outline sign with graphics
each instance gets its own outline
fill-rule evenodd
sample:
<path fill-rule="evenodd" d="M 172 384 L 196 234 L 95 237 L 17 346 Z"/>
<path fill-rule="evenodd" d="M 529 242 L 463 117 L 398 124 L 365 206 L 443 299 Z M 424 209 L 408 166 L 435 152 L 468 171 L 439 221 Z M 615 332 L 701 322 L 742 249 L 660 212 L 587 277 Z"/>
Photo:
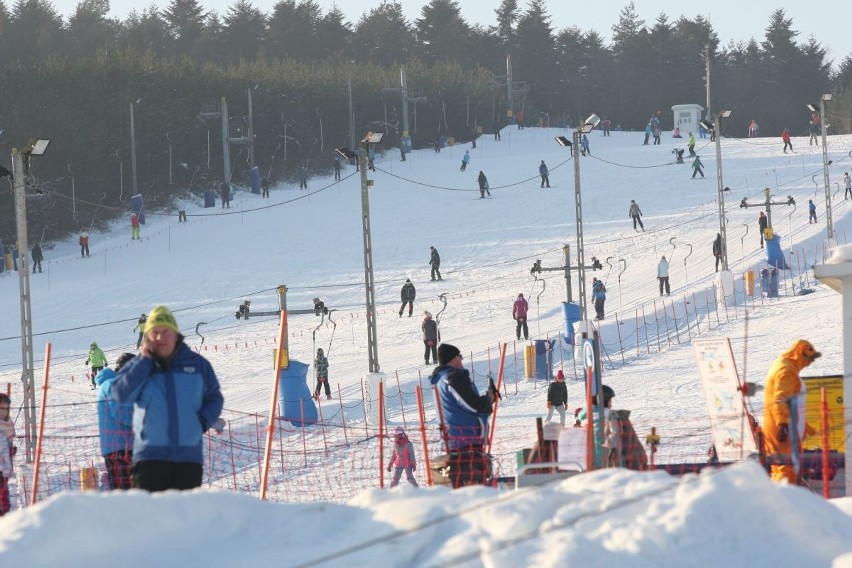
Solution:
<path fill-rule="evenodd" d="M 828 414 L 829 449 L 845 454 L 843 391 L 843 375 L 834 375 L 818 377 L 802 377 L 805 390 L 805 422 L 814 429 L 815 433 L 804 439 L 803 450 L 810 450 L 821 449 L 822 441 L 821 388 L 826 387 Z"/>
<path fill-rule="evenodd" d="M 703 387 L 714 443 L 718 457 L 721 462 L 731 462 L 740 461 L 757 452 L 754 436 L 750 427 L 742 395 L 739 389 L 740 383 L 728 337 L 727 338 L 699 339 L 693 341 L 699 375 Z"/>

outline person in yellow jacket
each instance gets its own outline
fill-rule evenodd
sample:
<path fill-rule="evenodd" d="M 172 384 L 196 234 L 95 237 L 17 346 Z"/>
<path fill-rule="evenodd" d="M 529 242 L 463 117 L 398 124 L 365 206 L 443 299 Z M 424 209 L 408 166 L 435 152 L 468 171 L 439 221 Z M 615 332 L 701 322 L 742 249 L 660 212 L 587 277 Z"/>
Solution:
<path fill-rule="evenodd" d="M 798 339 L 770 366 L 766 379 L 764 402 L 763 436 L 766 455 L 775 461 L 770 468 L 770 476 L 773 481 L 782 481 L 786 479 L 790 484 L 797 484 L 796 474 L 792 462 L 791 435 L 798 431 L 799 447 L 806 436 L 814 431 L 804 423 L 804 387 L 799 373 L 821 355 L 809 341 Z M 797 397 L 800 416 L 791 416 L 789 401 Z"/>

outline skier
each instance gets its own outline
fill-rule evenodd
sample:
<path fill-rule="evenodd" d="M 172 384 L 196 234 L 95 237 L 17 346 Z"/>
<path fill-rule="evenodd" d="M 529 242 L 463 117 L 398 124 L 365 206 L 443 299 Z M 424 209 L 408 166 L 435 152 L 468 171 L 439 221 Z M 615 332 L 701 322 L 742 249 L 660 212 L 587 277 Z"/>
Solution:
<path fill-rule="evenodd" d="M 653 127 L 652 131 L 653 141 L 653 145 L 660 145 L 661 143 L 661 129 L 659 125 L 658 125 L 654 127 Z"/>
<path fill-rule="evenodd" d="M 603 117 L 605 118 L 601 121 L 601 128 L 603 132 L 603 136 L 610 136 L 610 132 L 611 122 L 607 117 Z"/>
<path fill-rule="evenodd" d="M 644 226 L 641 220 L 642 213 L 638 205 L 634 200 L 631 200 L 631 204 L 629 210 L 629 217 L 631 217 L 633 221 L 633 226 L 634 230 L 638 230 L 637 227 L 637 222 L 640 228 L 644 231 Z"/>
<path fill-rule="evenodd" d="M 712 248 L 713 254 L 715 258 L 715 271 L 718 272 L 719 268 L 719 264 L 722 258 L 722 238 L 721 233 L 717 233 L 717 236 L 713 243 Z"/>
<path fill-rule="evenodd" d="M 323 385 L 327 400 L 331 400 L 331 392 L 328 380 L 328 370 L 329 364 L 326 356 L 325 356 L 322 348 L 318 348 L 316 353 L 315 364 L 316 377 L 317 383 L 313 398 L 318 401 Z"/>
<path fill-rule="evenodd" d="M 844 172 L 844 181 L 845 189 L 844 200 L 847 200 L 847 194 L 849 199 L 852 199 L 852 178 L 850 178 L 849 172 Z"/>
<path fill-rule="evenodd" d="M 342 166 L 341 161 L 339 156 L 336 156 L 334 160 L 334 165 L 333 163 L 334 168 L 335 178 L 334 176 L 335 182 L 341 180 L 341 172 Z"/>
<path fill-rule="evenodd" d="M 308 176 L 307 169 L 307 165 L 305 164 L 301 166 L 299 172 L 299 176 L 300 184 L 299 188 L 307 190 L 307 180 Z"/>
<path fill-rule="evenodd" d="M 808 200 L 809 220 L 809 224 L 813 223 L 817 223 L 816 205 L 814 203 L 811 198 Z"/>
<path fill-rule="evenodd" d="M 696 155 L 695 151 L 694 150 L 696 142 L 695 139 L 694 134 L 690 131 L 688 138 L 688 149 L 690 157 L 695 157 Z"/>
<path fill-rule="evenodd" d="M 424 311 L 424 318 L 421 325 L 422 337 L 425 349 L 424 352 L 425 364 L 430 365 L 430 354 L 432 359 L 432 364 L 437 364 L 437 349 L 438 337 L 437 322 L 432 319 L 432 314 L 428 311 Z"/>
<path fill-rule="evenodd" d="M 131 240 L 141 239 L 140 228 L 140 223 L 138 214 L 134 212 L 131 216 Z"/>
<path fill-rule="evenodd" d="M 469 150 L 466 150 L 464 156 L 463 155 L 460 171 L 464 172 L 470 160 L 470 157 Z"/>
<path fill-rule="evenodd" d="M 683 156 L 684 152 L 684 150 L 680 148 L 674 148 L 671 153 L 674 153 L 676 157 L 676 163 L 679 164 L 683 164 L 684 162 Z"/>
<path fill-rule="evenodd" d="M 147 320 L 147 315 L 144 313 L 142 313 L 139 318 L 136 325 L 133 329 L 134 333 L 138 331 L 138 337 L 136 346 L 137 350 L 140 347 L 144 337 L 144 331 L 145 324 Z"/>
<path fill-rule="evenodd" d="M 815 112 L 811 114 L 811 119 L 809 123 L 809 145 L 814 145 L 819 146 L 819 144 L 817 136 L 820 131 L 820 122 L 819 113 Z"/>
<path fill-rule="evenodd" d="M 89 236 L 88 232 L 84 229 L 81 234 L 79 238 L 79 244 L 81 248 L 81 257 L 89 257 Z"/>
<path fill-rule="evenodd" d="M 669 264 L 664 255 L 663 255 L 657 267 L 657 276 L 659 283 L 660 296 L 663 296 L 664 288 L 666 296 L 670 296 L 669 277 Z"/>
<path fill-rule="evenodd" d="M 269 181 L 267 177 L 263 177 L 261 180 L 262 198 L 269 198 Z M 339 169 L 336 176 L 336 179 L 339 179 Z M 339 164 L 339 159 L 338 162 Z"/>
<path fill-rule="evenodd" d="M 693 173 L 692 178 L 694 179 L 696 174 L 700 174 L 702 179 L 705 177 L 703 171 L 703 164 L 700 159 L 700 158 L 697 154 L 692 164 L 693 169 Z"/>
<path fill-rule="evenodd" d="M 765 231 L 768 227 L 768 219 L 762 210 L 760 211 L 758 221 L 759 225 L 760 241 L 760 247 L 763 248 L 764 246 L 764 241 Z"/>
<path fill-rule="evenodd" d="M 646 126 L 644 134 L 644 140 L 643 145 L 648 145 L 649 140 L 652 134 L 652 127 L 650 121 Z"/>
<path fill-rule="evenodd" d="M 220 186 L 220 195 L 222 203 L 222 208 L 230 208 L 230 190 L 229 186 L 226 182 L 222 182 Z"/>
<path fill-rule="evenodd" d="M 592 296 L 596 313 L 595 319 L 599 321 L 604 319 L 604 308 L 606 297 L 606 289 L 603 281 L 593 277 L 592 292 Z"/>
<path fill-rule="evenodd" d="M 752 119 L 748 129 L 749 138 L 755 138 L 759 137 L 759 128 L 758 124 L 755 119 Z"/>
<path fill-rule="evenodd" d="M 494 118 L 493 123 L 494 137 L 494 141 L 499 141 L 501 140 L 500 125 L 500 120 L 499 116 L 498 116 Z"/>
<path fill-rule="evenodd" d="M 106 367 L 108 363 L 106 356 L 98 346 L 96 342 L 92 342 L 90 345 L 90 349 L 86 360 L 85 365 L 91 364 L 91 373 L 90 377 L 92 390 L 96 388 L 95 378 L 99 371 Z"/>
<path fill-rule="evenodd" d="M 431 265 L 431 280 L 435 281 L 437 275 L 437 280 L 442 280 L 439 268 L 440 268 L 440 256 L 437 250 L 434 246 L 430 246 L 431 251 L 429 264 Z"/>
<path fill-rule="evenodd" d="M 528 341 L 528 327 L 527 323 L 528 303 L 521 292 L 513 304 L 513 309 L 512 314 L 513 318 L 516 322 L 516 336 L 519 341 L 523 330 L 524 339 Z"/>
<path fill-rule="evenodd" d="M 411 317 L 413 312 L 413 302 L 416 296 L 416 289 L 409 279 L 407 279 L 401 289 L 401 298 L 402 304 L 399 311 L 399 317 L 401 318 L 407 303 L 409 310 L 409 317 Z"/>
<path fill-rule="evenodd" d="M 583 134 L 581 141 L 581 153 L 583 156 L 591 154 L 589 146 L 589 142 L 586 134 Z"/>
<path fill-rule="evenodd" d="M 33 273 L 36 273 L 36 268 L 40 274 L 42 271 L 41 263 L 43 259 L 43 255 L 42 250 L 39 243 L 36 243 L 33 248 L 32 252 L 33 264 Z"/>
<path fill-rule="evenodd" d="M 478 177 L 478 181 L 481 198 L 485 198 L 486 192 L 489 197 L 492 195 L 490 193 L 488 180 L 483 171 L 480 171 Z"/>
<path fill-rule="evenodd" d="M 549 172 L 544 160 L 541 161 L 539 168 L 539 173 L 541 177 L 541 188 L 545 187 L 550 188 L 549 179 Z"/>
<path fill-rule="evenodd" d="M 784 153 L 787 153 L 787 149 L 789 146 L 790 151 L 793 152 L 793 148 L 791 142 L 791 138 L 789 130 L 785 127 L 781 135 L 784 145 L 783 149 Z"/>
<path fill-rule="evenodd" d="M 391 487 L 397 487 L 404 470 L 408 482 L 416 488 L 418 484 L 412 472 L 416 470 L 416 461 L 413 443 L 409 440 L 402 426 L 397 426 L 394 431 L 394 445 L 392 449 L 390 460 L 387 467 L 388 472 L 395 470 L 391 483 Z"/>
<path fill-rule="evenodd" d="M 374 144 L 370 144 L 368 148 L 367 156 L 368 160 L 368 169 L 375 172 L 375 167 L 374 163 L 376 155 L 375 146 Z"/>
<path fill-rule="evenodd" d="M 557 372 L 555 380 L 551 382 L 548 388 L 546 405 L 547 411 L 545 422 L 550 422 L 553 414 L 554 409 L 559 413 L 561 426 L 565 427 L 565 418 L 567 402 L 567 389 L 563 372 L 560 368 Z"/>

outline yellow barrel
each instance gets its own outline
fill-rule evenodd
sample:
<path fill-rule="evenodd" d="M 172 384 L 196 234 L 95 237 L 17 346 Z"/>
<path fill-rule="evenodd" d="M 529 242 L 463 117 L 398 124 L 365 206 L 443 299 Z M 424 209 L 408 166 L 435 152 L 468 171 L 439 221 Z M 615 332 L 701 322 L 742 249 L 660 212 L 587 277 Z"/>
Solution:
<path fill-rule="evenodd" d="M 755 290 L 755 272 L 752 270 L 750 270 L 745 273 L 745 282 L 746 294 L 749 296 L 754 296 Z"/>
<path fill-rule="evenodd" d="M 87 467 L 80 470 L 80 483 L 82 491 L 97 491 L 98 487 L 98 470 L 94 467 Z"/>
<path fill-rule="evenodd" d="M 447 140 L 447 146 L 453 146 L 455 143 L 455 138 L 453 137 L 448 137 Z"/>
<path fill-rule="evenodd" d="M 535 345 L 525 345 L 524 350 L 524 378 L 534 378 L 536 375 L 536 358 Z"/>
<path fill-rule="evenodd" d="M 11 253 L 6 253 L 2 256 L 4 256 L 5 268 L 7 271 L 11 271 L 13 268 L 13 261 Z"/>

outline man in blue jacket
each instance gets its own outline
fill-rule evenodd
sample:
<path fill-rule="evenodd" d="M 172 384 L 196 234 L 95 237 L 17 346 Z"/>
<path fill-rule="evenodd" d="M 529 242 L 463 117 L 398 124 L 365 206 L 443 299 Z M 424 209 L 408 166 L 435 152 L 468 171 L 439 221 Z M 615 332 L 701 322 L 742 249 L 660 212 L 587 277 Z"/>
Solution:
<path fill-rule="evenodd" d="M 150 312 L 144 327 L 145 336 L 138 356 L 122 368 L 112 389 L 113 398 L 120 403 L 133 403 L 133 442 L 132 487 L 154 492 L 171 489 L 186 490 L 201 486 L 203 475 L 203 434 L 212 427 L 220 432 L 224 424 L 220 417 L 224 402 L 217 377 L 208 361 L 185 345 L 173 315 L 166 306 L 158 305 Z"/>
<path fill-rule="evenodd" d="M 433 372 L 430 378 L 431 385 L 437 385 L 444 418 L 447 446 L 450 453 L 450 471 L 453 488 L 475 483 L 481 483 L 486 476 L 477 475 L 488 469 L 483 449 L 488 437 L 488 416 L 492 413 L 493 403 L 500 396 L 492 380 L 484 396 L 480 394 L 468 371 L 463 368 L 462 356 L 458 348 L 444 342 L 438 348 L 438 366 Z"/>

